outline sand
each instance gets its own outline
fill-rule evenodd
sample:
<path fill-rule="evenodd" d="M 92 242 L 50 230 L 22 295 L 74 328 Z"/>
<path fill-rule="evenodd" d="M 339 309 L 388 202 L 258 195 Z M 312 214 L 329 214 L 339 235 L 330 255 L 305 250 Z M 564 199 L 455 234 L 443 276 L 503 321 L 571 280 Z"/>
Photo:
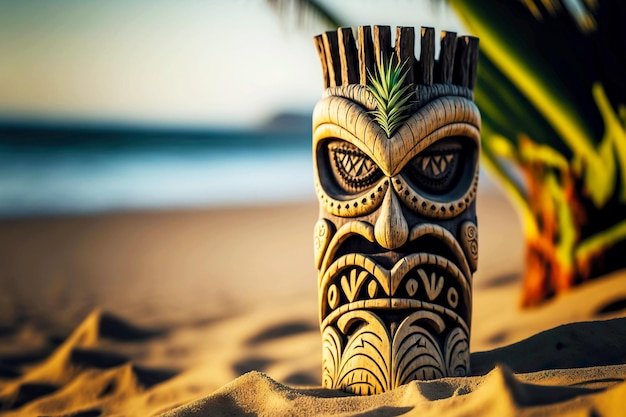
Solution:
<path fill-rule="evenodd" d="M 522 240 L 518 220 L 509 203 L 497 191 L 482 191 L 479 197 L 480 269 L 475 276 L 471 350 L 472 376 L 425 382 L 414 382 L 379 396 L 359 397 L 320 388 L 321 343 L 317 321 L 316 273 L 312 260 L 312 229 L 317 217 L 316 203 L 248 208 L 114 214 L 0 221 L 0 415 L 97 416 L 146 416 L 164 414 L 169 416 L 310 415 L 367 416 L 536 416 L 553 415 L 583 416 L 623 416 L 626 408 L 626 275 L 621 271 L 577 288 L 533 310 L 519 310 Z"/>

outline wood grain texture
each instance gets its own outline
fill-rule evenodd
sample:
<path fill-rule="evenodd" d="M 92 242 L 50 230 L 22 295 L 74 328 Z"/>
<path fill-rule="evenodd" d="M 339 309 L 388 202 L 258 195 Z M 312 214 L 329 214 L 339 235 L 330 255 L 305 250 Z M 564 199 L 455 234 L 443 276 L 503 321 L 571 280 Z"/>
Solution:
<path fill-rule="evenodd" d="M 342 82 L 341 75 L 341 62 L 338 45 L 338 36 L 336 31 L 329 31 L 322 34 L 328 73 L 329 83 L 328 82 L 329 87 L 339 86 Z"/>
<path fill-rule="evenodd" d="M 407 75 L 403 86 L 409 85 L 414 83 L 414 63 L 415 59 L 414 55 L 415 45 L 415 32 L 413 27 L 397 27 L 396 34 L 395 53 L 399 63 L 403 66 L 403 68 Z"/>
<path fill-rule="evenodd" d="M 478 59 L 478 38 L 467 36 L 457 37 L 457 42 L 455 58 L 455 64 L 453 82 L 458 85 L 472 89 L 473 89 L 475 83 Z"/>
<path fill-rule="evenodd" d="M 359 76 L 360 84 L 364 85 L 368 85 L 368 73 L 374 74 L 375 70 L 376 60 L 372 38 L 371 27 L 369 26 L 360 26 L 358 30 L 358 48 L 359 70 Z"/>
<path fill-rule="evenodd" d="M 425 85 L 432 85 L 433 83 L 434 66 L 435 62 L 434 55 L 435 57 L 434 28 L 428 27 L 421 27 L 421 42 L 419 76 L 418 83 Z"/>
<path fill-rule="evenodd" d="M 408 27 L 396 27 L 395 45 L 391 45 L 391 31 L 388 25 L 358 28 L 358 46 L 350 28 L 322 35 L 320 59 L 325 61 L 329 85 L 313 111 L 313 142 L 315 186 L 321 213 L 314 229 L 314 257 L 318 275 L 319 315 L 323 352 L 322 386 L 363 395 L 383 393 L 413 380 L 469 375 L 469 341 L 472 310 L 472 277 L 478 262 L 478 232 L 475 213 L 480 142 L 480 115 L 473 101 L 472 86 L 476 75 L 477 39 L 443 32 L 439 60 L 435 60 L 435 32 L 433 28 L 421 28 L 419 61 L 415 56 L 415 29 Z M 384 88 L 371 89 L 368 71 L 373 73 L 378 65 L 401 64 L 408 75 L 403 86 L 410 86 L 410 106 L 394 109 L 403 116 L 393 131 L 383 130 L 385 124 L 371 113 L 385 107 Z"/>
<path fill-rule="evenodd" d="M 313 39 L 320 61 L 322 69 L 323 85 L 325 90 L 330 86 L 329 81 L 329 75 L 328 71 L 326 54 L 325 49 L 324 43 L 322 35 L 316 35 Z"/>
<path fill-rule="evenodd" d="M 439 78 L 436 82 L 447 84 L 453 81 L 454 61 L 456 48 L 456 40 L 457 36 L 455 32 L 450 32 L 442 31 L 441 34 L 440 53 L 439 58 Z"/>
<path fill-rule="evenodd" d="M 315 109 L 313 117 L 313 143 L 317 192 L 321 209 L 314 236 L 316 265 L 318 269 L 319 313 L 323 349 L 322 370 L 323 386 L 363 395 L 383 393 L 415 379 L 432 379 L 469 374 L 469 342 L 471 311 L 471 277 L 477 263 L 477 230 L 474 213 L 478 166 L 472 154 L 457 155 L 474 168 L 472 181 L 465 186 L 465 191 L 431 198 L 405 179 L 402 173 L 418 161 L 446 158 L 445 147 L 442 153 L 422 155 L 435 144 L 451 137 L 465 137 L 479 147 L 479 114 L 472 102 L 465 97 L 445 96 L 433 100 L 418 110 L 389 139 L 368 115 L 362 104 L 369 102 L 370 91 L 362 85 L 329 88 Z M 354 177 L 378 170 L 377 179 L 354 186 L 347 177 L 336 175 L 341 170 Z M 383 262 L 381 254 L 396 254 Z M 447 249 L 430 252 L 435 246 Z M 409 213 L 419 214 L 419 221 Z M 401 248 L 416 248 L 414 252 Z"/>
<path fill-rule="evenodd" d="M 359 73 L 358 56 L 354 37 L 351 28 L 341 28 L 337 30 L 338 38 L 339 54 L 341 66 L 341 78 L 342 82 L 341 85 L 355 84 L 359 82 Z"/>
<path fill-rule="evenodd" d="M 391 42 L 391 30 L 389 26 L 373 26 L 373 36 L 374 52 L 377 65 L 381 65 L 382 64 L 381 60 L 387 60 L 391 58 L 391 53 L 392 49 Z"/>
<path fill-rule="evenodd" d="M 469 48 L 468 56 L 469 54 L 468 63 L 468 83 L 467 87 L 473 90 L 474 89 L 477 77 L 477 71 L 479 51 L 479 40 L 477 37 L 469 36 L 468 39 L 468 50 Z"/>

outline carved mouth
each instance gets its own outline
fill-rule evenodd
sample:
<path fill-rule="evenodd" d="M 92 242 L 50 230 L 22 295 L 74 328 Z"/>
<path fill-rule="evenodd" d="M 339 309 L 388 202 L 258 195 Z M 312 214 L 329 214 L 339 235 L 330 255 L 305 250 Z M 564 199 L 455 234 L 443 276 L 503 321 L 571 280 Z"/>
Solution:
<path fill-rule="evenodd" d="M 386 316 L 391 323 L 397 318 L 401 319 L 404 313 L 397 316 L 396 312 L 408 309 L 425 309 L 439 312 L 456 322 L 468 322 L 471 312 L 471 283 L 454 263 L 443 256 L 420 252 L 404 256 L 397 261 L 390 270 L 377 263 L 374 256 L 359 254 L 349 254 L 339 257 L 326 271 L 320 283 L 320 317 L 323 327 L 334 322 L 346 312 L 361 309 L 377 309 L 391 311 Z"/>

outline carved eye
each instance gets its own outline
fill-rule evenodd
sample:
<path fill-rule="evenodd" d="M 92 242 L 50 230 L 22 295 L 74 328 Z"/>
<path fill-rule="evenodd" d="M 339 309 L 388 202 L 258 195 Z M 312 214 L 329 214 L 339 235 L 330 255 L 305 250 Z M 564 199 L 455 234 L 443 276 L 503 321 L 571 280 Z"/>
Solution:
<path fill-rule="evenodd" d="M 464 166 L 464 157 L 463 146 L 455 140 L 444 140 L 428 148 L 412 159 L 407 166 L 406 171 L 412 182 L 425 192 L 437 195 L 447 193 L 453 190 L 457 185 Z"/>
<path fill-rule="evenodd" d="M 330 167 L 336 182 L 340 187 L 346 191 L 353 193 L 362 191 L 366 189 L 382 177 L 382 172 L 374 162 L 364 153 L 355 146 L 349 143 L 342 141 L 332 141 L 328 146 Z"/>

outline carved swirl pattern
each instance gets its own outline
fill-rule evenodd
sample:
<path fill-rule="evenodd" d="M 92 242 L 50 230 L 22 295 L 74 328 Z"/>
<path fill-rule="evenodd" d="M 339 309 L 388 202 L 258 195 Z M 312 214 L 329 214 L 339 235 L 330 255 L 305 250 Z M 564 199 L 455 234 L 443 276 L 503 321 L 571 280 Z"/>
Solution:
<path fill-rule="evenodd" d="M 446 328 L 446 324 L 440 315 L 432 311 L 417 310 L 408 316 L 391 332 L 376 313 L 366 310 L 355 310 L 344 314 L 337 322 L 337 326 L 328 326 L 323 331 L 323 385 L 328 388 L 339 389 L 358 394 L 376 394 L 391 390 L 414 379 L 431 379 L 449 376 L 460 376 L 467 375 L 469 371 L 469 349 L 468 334 L 460 327 Z M 443 340 L 442 346 L 437 340 Z"/>
<path fill-rule="evenodd" d="M 478 233 L 476 225 L 470 221 L 465 221 L 460 226 L 460 242 L 466 254 L 467 260 L 472 272 L 475 272 L 477 268 L 478 256 Z"/>
<path fill-rule="evenodd" d="M 319 268 L 323 259 L 323 256 L 327 249 L 332 237 L 332 235 L 334 232 L 334 228 L 333 224 L 329 221 L 325 219 L 320 219 L 316 224 L 314 230 L 314 252 L 316 267 Z"/>

